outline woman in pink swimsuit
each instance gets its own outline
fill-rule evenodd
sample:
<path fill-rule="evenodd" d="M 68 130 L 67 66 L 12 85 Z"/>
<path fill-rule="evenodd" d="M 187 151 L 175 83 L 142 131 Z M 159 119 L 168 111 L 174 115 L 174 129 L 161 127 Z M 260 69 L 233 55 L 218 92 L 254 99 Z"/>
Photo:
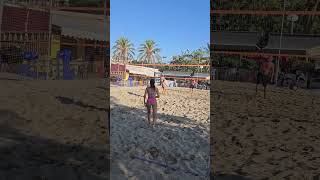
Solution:
<path fill-rule="evenodd" d="M 150 122 L 151 116 L 151 110 L 152 108 L 153 121 L 152 125 L 154 128 L 157 116 L 157 102 L 158 101 L 155 99 L 160 97 L 159 93 L 158 88 L 155 87 L 155 81 L 156 80 L 152 79 L 150 81 L 150 87 L 147 87 L 145 91 L 144 98 L 144 103 L 147 108 L 148 114 L 148 122 L 150 126 L 151 124 L 151 120 Z M 146 97 L 148 97 L 147 100 L 146 102 Z"/>

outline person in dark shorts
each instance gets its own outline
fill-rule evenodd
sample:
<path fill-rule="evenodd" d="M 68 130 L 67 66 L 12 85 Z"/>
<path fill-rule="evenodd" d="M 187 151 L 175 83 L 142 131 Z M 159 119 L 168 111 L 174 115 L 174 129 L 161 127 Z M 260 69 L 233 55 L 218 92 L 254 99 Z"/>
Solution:
<path fill-rule="evenodd" d="M 267 61 L 262 62 L 260 65 L 259 71 L 257 75 L 256 90 L 256 94 L 258 90 L 258 85 L 261 84 L 263 85 L 264 89 L 264 98 L 266 98 L 266 88 L 268 84 L 272 82 L 274 74 L 274 65 L 272 61 L 274 59 L 271 57 L 267 57 Z"/>
<path fill-rule="evenodd" d="M 195 79 L 192 79 L 192 81 L 190 85 L 191 90 L 193 93 L 193 89 L 196 88 L 196 83 Z"/>

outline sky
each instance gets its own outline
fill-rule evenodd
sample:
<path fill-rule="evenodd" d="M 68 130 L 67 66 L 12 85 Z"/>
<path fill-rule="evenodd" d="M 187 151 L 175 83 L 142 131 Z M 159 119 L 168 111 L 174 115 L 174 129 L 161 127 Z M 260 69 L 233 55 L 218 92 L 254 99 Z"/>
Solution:
<path fill-rule="evenodd" d="M 111 47 L 114 47 L 115 41 L 121 37 L 126 37 L 132 42 L 137 50 L 139 47 L 145 40 L 150 39 L 154 40 L 158 45 L 161 50 L 160 56 L 165 57 L 163 62 L 169 62 L 174 55 L 179 55 L 182 51 L 191 50 L 195 50 L 199 48 L 204 47 L 210 42 L 210 0 L 145 0 L 110 0 L 110 39 Z M 137 51 L 134 53 L 138 54 Z"/>

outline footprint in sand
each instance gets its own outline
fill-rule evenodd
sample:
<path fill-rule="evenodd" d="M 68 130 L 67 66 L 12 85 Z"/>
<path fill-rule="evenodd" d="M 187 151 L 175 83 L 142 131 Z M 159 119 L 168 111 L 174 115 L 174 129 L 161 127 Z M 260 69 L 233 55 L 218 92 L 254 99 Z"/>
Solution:
<path fill-rule="evenodd" d="M 160 150 L 159 150 L 155 147 L 151 147 L 151 148 L 147 150 L 151 155 L 154 159 L 158 158 L 158 157 L 160 154 Z"/>

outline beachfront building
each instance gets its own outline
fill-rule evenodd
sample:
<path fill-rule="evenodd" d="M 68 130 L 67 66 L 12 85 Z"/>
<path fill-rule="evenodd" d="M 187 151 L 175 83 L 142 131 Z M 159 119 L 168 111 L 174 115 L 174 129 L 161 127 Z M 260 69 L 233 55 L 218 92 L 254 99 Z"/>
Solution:
<path fill-rule="evenodd" d="M 126 68 L 124 64 L 118 63 L 110 63 L 110 77 L 111 81 L 115 81 L 117 78 L 126 79 Z"/>
<path fill-rule="evenodd" d="M 160 74 L 168 81 L 168 86 L 172 88 L 175 84 L 176 81 L 176 86 L 183 87 L 188 87 L 190 84 L 191 79 L 195 79 L 199 82 L 209 82 L 210 80 L 210 74 L 208 73 L 194 73 L 190 72 L 172 71 L 164 71 Z"/>
<path fill-rule="evenodd" d="M 53 10 L 49 12 L 48 10 L 35 7 L 27 7 L 17 3 L 12 2 L 10 3 L 4 3 L 1 7 L 1 42 L 0 44 L 1 48 L 18 47 L 25 51 L 29 51 L 36 52 L 39 56 L 39 61 L 47 61 L 43 64 L 48 64 L 55 65 L 57 54 L 59 50 L 66 49 L 71 50 L 71 64 L 76 74 L 84 66 L 86 66 L 87 71 L 97 73 L 103 77 L 105 66 L 109 65 L 109 53 L 108 49 L 109 45 L 109 16 L 93 14 Z M 46 68 L 37 67 L 39 71 L 54 71 L 55 68 L 49 70 Z"/>
<path fill-rule="evenodd" d="M 109 28 L 107 28 L 107 24 L 110 24 L 100 15 L 96 15 L 83 13 L 60 11 L 52 11 L 52 24 L 61 27 L 60 45 L 60 49 L 67 49 L 71 50 L 72 54 L 72 62 L 78 62 L 79 65 L 83 63 L 80 62 L 85 62 L 88 66 L 88 71 L 96 73 L 103 73 L 105 65 L 108 64 L 109 58 L 109 54 L 107 50 L 109 45 Z"/>
<path fill-rule="evenodd" d="M 194 74 L 191 72 L 172 71 L 164 71 L 162 72 L 162 76 L 163 76 L 167 79 L 171 80 L 178 79 L 187 79 L 185 80 L 192 78 L 200 80 L 209 80 L 210 78 L 210 74 L 208 73 L 194 73 Z"/>
<path fill-rule="evenodd" d="M 110 65 L 111 69 L 110 74 L 110 80 L 113 82 L 117 82 L 121 81 L 123 83 L 119 83 L 123 85 L 125 84 L 131 86 L 140 86 L 147 85 L 149 79 L 154 77 L 161 73 L 158 69 L 140 66 L 126 64 L 120 63 L 111 63 Z"/>
<path fill-rule="evenodd" d="M 94 6 L 99 7 L 104 5 L 105 0 L 65 0 L 5 0 L 6 3 L 8 3 L 20 5 L 38 7 L 46 7 L 50 6 L 50 1 L 52 2 L 52 7 L 75 7 L 73 6 L 82 7 L 90 7 Z"/>
<path fill-rule="evenodd" d="M 258 59 L 262 56 L 258 55 L 261 53 L 267 53 L 272 55 L 276 58 L 279 53 L 279 50 L 281 50 L 282 57 L 280 59 L 280 65 L 276 72 L 280 72 L 283 64 L 289 61 L 287 60 L 306 61 L 304 62 L 310 61 L 315 62 L 316 59 L 308 54 L 312 49 L 320 46 L 320 35 L 292 34 L 282 34 L 281 47 L 280 49 L 280 41 L 281 35 L 274 33 L 270 33 L 268 39 L 263 47 L 259 47 L 261 40 L 261 34 L 257 32 L 241 32 L 219 31 L 212 31 L 211 40 L 212 44 L 212 48 L 211 50 L 215 52 L 215 58 L 221 58 L 222 56 L 218 57 L 216 56 L 222 55 L 226 57 L 231 56 L 239 58 L 239 67 L 243 60 L 254 59 Z M 247 81 L 254 82 L 256 77 L 256 70 L 250 70 L 240 69 L 236 67 L 226 67 L 225 69 L 222 67 L 218 67 L 216 74 L 216 78 L 223 80 L 234 80 Z"/>
<path fill-rule="evenodd" d="M 214 51 L 221 51 L 244 52 L 256 52 L 277 54 L 279 53 L 280 45 L 280 40 L 281 34 L 272 33 L 269 35 L 269 39 L 265 47 L 261 48 L 257 45 L 261 37 L 259 32 L 237 32 L 217 31 L 213 31 L 211 36 L 213 48 Z M 295 55 L 307 55 L 307 51 L 315 47 L 320 46 L 320 35 L 292 34 L 294 35 L 288 34 L 283 34 L 282 37 L 281 50 L 281 54 L 286 54 L 294 56 Z"/>
<path fill-rule="evenodd" d="M 158 69 L 140 66 L 124 64 L 122 63 L 111 63 L 111 71 L 110 76 L 113 77 L 120 76 L 124 79 L 126 80 L 130 77 L 136 80 L 145 79 L 150 78 L 156 76 L 154 75 L 161 72 Z"/>
<path fill-rule="evenodd" d="M 140 80 L 144 80 L 155 76 L 155 75 L 160 73 L 160 71 L 158 69 L 154 68 L 140 66 L 132 65 L 126 65 L 126 70 L 129 74 L 129 76 L 138 81 Z"/>

